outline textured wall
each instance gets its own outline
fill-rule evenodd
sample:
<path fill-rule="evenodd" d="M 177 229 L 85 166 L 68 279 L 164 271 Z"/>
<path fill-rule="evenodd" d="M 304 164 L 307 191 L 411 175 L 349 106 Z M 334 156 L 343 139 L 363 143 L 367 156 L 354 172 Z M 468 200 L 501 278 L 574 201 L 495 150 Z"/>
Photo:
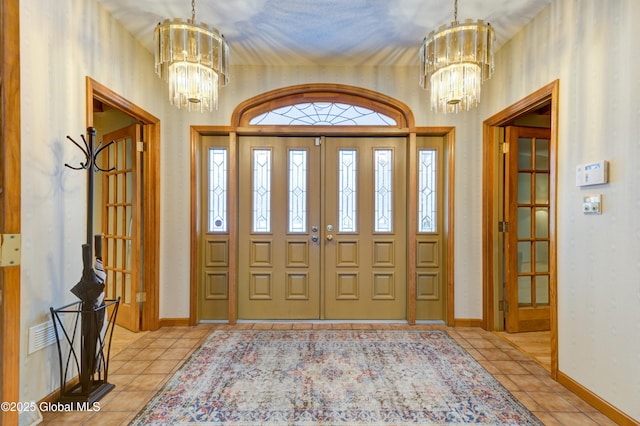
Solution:
<path fill-rule="evenodd" d="M 636 0 L 557 0 L 536 17 L 532 23 L 499 51 L 495 75 L 483 92 L 482 117 L 488 117 L 555 79 L 560 79 L 559 107 L 557 225 L 558 255 L 559 369 L 599 396 L 635 418 L 640 419 L 640 350 L 640 223 L 638 212 L 640 205 L 640 138 L 640 109 L 636 101 L 640 93 L 640 51 L 634 26 L 640 16 L 640 3 Z M 606 159 L 610 164 L 610 180 L 608 184 L 582 188 L 576 187 L 575 166 Z M 603 194 L 603 214 L 598 217 L 581 213 L 582 197 L 594 194 Z"/>
<path fill-rule="evenodd" d="M 85 242 L 86 194 L 86 173 L 65 168 L 64 163 L 75 165 L 84 160 L 79 150 L 65 138 L 69 135 L 81 143 L 80 135 L 86 132 L 85 76 L 90 76 L 161 118 L 165 102 L 164 85 L 153 76 L 153 57 L 101 8 L 94 1 L 78 0 L 51 1 L 47 0 L 22 0 L 20 4 L 21 50 L 22 204 L 22 233 L 21 372 L 21 401 L 39 400 L 59 386 L 59 369 L 55 344 L 27 356 L 27 329 L 50 319 L 49 308 L 62 306 L 77 300 L 69 291 L 79 280 L 82 272 L 81 245 Z"/>

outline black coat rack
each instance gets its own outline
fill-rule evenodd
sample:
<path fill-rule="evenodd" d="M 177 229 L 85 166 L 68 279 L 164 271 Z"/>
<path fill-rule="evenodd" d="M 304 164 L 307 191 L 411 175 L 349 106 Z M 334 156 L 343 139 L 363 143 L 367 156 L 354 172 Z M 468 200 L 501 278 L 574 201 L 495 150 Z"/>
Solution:
<path fill-rule="evenodd" d="M 98 156 L 114 142 L 95 146 L 96 129 L 90 126 L 87 130 L 87 138 L 82 134 L 83 146 L 68 136 L 66 137 L 83 152 L 85 159 L 78 167 L 65 164 L 70 170 L 87 170 L 86 241 L 82 246 L 83 269 L 81 279 L 70 291 L 81 300 L 58 309 L 50 308 L 55 325 L 54 329 L 57 337 L 60 366 L 61 388 L 60 403 L 94 403 L 116 386 L 107 382 L 108 374 L 108 364 L 111 340 L 120 299 L 112 300 L 104 300 L 105 275 L 102 266 L 102 235 L 94 235 L 94 173 L 111 171 L 115 168 L 106 170 L 101 168 L 98 161 Z M 74 372 L 74 366 L 78 373 L 78 384 L 68 387 L 68 375 Z M 65 341 L 69 345 L 67 357 L 63 359 L 63 345 Z M 80 341 L 80 354 L 76 350 L 76 340 Z M 62 317 L 73 317 L 66 324 Z M 96 268 L 94 270 L 94 255 Z"/>

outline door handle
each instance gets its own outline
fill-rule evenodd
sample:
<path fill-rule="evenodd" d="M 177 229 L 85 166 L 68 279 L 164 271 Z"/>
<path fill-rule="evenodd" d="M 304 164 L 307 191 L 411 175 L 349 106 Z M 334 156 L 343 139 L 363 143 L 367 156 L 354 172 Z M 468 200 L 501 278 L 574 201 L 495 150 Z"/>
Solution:
<path fill-rule="evenodd" d="M 333 240 L 333 236 L 332 234 L 328 234 L 327 236 L 326 234 L 326 240 L 331 241 Z"/>
<path fill-rule="evenodd" d="M 312 242 L 317 243 L 319 239 L 317 235 L 313 235 L 311 238 Z"/>

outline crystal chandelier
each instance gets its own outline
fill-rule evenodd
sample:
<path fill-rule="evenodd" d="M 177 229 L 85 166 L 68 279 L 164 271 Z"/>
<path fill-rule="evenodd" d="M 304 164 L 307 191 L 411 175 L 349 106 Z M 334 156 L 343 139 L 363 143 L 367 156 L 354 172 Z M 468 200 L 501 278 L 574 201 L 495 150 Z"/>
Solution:
<path fill-rule="evenodd" d="M 477 106 L 480 100 L 481 84 L 492 76 L 494 68 L 493 47 L 495 40 L 493 28 L 482 20 L 475 22 L 468 20 L 460 24 L 457 19 L 457 0 L 455 0 L 454 11 L 454 20 L 450 26 L 442 25 L 437 32 L 433 31 L 425 38 L 420 50 L 420 86 L 431 91 L 431 109 L 437 112 L 457 112 L 461 110 L 468 110 L 473 106 Z"/>
<path fill-rule="evenodd" d="M 156 26 L 154 34 L 155 56 L 155 72 L 169 84 L 169 98 L 171 103 L 180 109 L 184 108 L 190 111 L 211 111 L 218 106 L 218 89 L 228 84 L 228 46 L 224 38 L 217 29 L 210 27 L 204 23 L 196 24 L 195 19 L 195 0 L 192 0 L 192 18 L 185 22 L 180 19 L 166 20 Z"/>

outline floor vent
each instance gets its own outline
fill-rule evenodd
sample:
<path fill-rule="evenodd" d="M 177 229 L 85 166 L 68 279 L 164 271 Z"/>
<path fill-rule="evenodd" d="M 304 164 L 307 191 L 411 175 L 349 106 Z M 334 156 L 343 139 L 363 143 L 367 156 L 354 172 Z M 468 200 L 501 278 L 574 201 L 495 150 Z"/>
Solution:
<path fill-rule="evenodd" d="M 56 337 L 53 322 L 51 320 L 44 323 L 31 327 L 28 334 L 28 354 L 31 354 L 56 342 Z"/>

